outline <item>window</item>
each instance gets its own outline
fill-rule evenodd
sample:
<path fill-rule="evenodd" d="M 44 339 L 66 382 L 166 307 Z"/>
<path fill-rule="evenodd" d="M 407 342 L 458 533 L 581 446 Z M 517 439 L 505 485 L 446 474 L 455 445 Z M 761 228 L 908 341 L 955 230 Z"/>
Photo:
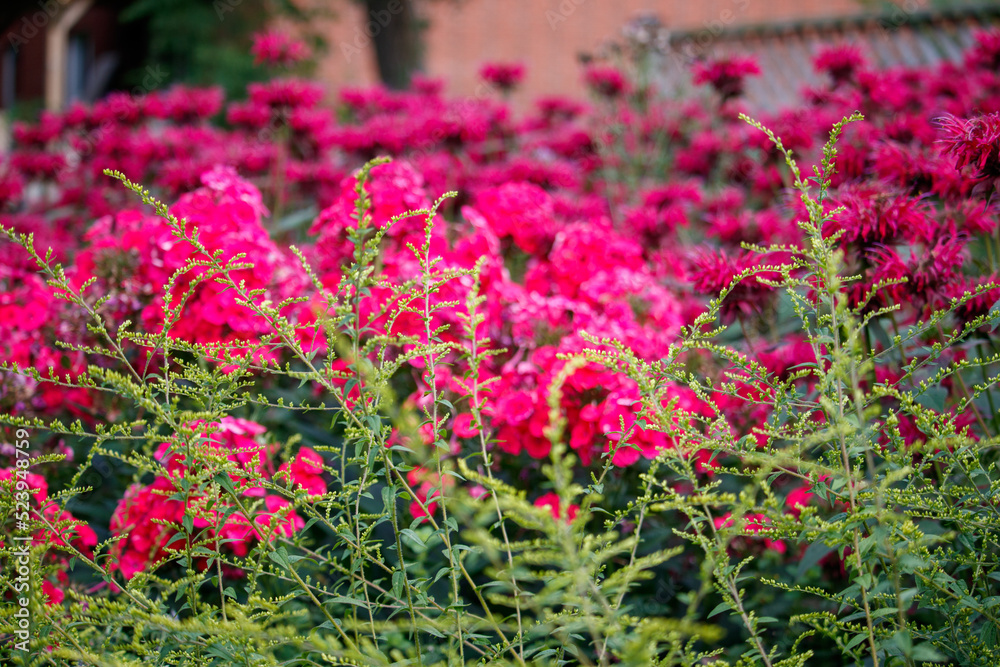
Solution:
<path fill-rule="evenodd" d="M 71 103 L 77 101 L 87 101 L 89 79 L 94 59 L 94 45 L 89 35 L 84 33 L 72 33 L 69 37 L 67 48 L 66 102 Z"/>
<path fill-rule="evenodd" d="M 4 52 L 0 61 L 0 107 L 7 109 L 12 108 L 16 101 L 17 67 L 17 53 L 13 46 L 9 46 Z"/>

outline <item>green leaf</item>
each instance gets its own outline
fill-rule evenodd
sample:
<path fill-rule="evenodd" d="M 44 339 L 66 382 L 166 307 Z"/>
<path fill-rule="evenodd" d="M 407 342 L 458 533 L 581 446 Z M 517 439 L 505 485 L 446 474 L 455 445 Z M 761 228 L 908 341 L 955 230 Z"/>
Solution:
<path fill-rule="evenodd" d="M 989 322 L 991 327 L 991 331 L 995 331 L 1000 325 L 1000 300 L 997 300 L 990 309 L 989 313 Z"/>
<path fill-rule="evenodd" d="M 808 547 L 800 559 L 795 576 L 799 581 L 806 573 L 834 550 L 832 547 L 827 546 L 822 540 L 813 543 Z"/>
<path fill-rule="evenodd" d="M 393 506 L 395 501 L 394 487 L 390 486 L 383 487 L 381 492 L 383 508 L 386 512 L 391 512 Z"/>
<path fill-rule="evenodd" d="M 422 541 L 416 532 L 408 528 L 405 528 L 400 531 L 401 536 L 405 537 L 413 541 L 417 545 L 421 547 L 427 547 L 423 540 Z"/>
<path fill-rule="evenodd" d="M 277 564 L 287 569 L 291 569 L 291 565 L 288 554 L 284 546 L 282 546 L 274 551 L 268 553 L 268 558 Z"/>
<path fill-rule="evenodd" d="M 928 642 L 925 642 L 914 647 L 912 658 L 917 661 L 943 662 L 947 660 L 946 656 L 937 651 L 932 644 Z"/>
<path fill-rule="evenodd" d="M 392 590 L 396 598 L 402 599 L 404 594 L 406 580 L 404 573 L 400 570 L 395 570 L 392 575 Z"/>
<path fill-rule="evenodd" d="M 206 649 L 206 653 L 222 658 L 231 663 L 240 662 L 233 654 L 216 645 L 209 645 Z"/>
<path fill-rule="evenodd" d="M 938 386 L 932 386 L 927 388 L 924 392 L 914 397 L 916 403 L 940 413 L 945 411 L 946 408 L 945 403 L 948 396 L 948 389 Z"/>
<path fill-rule="evenodd" d="M 313 220 L 317 216 L 317 211 L 315 207 L 308 207 L 303 209 L 289 213 L 280 219 L 271 223 L 272 232 L 279 234 L 294 230 Z"/>
<path fill-rule="evenodd" d="M 231 495 L 238 495 L 232 483 L 232 481 L 229 475 L 225 473 L 219 473 L 212 479 Z"/>
<path fill-rule="evenodd" d="M 357 599 L 340 596 L 334 596 L 327 601 L 327 604 L 343 604 L 363 607 L 367 605 L 364 600 Z M 332 629 L 334 629 L 329 624 L 329 620 L 323 623 Z"/>
<path fill-rule="evenodd" d="M 732 605 L 727 601 L 719 604 L 709 613 L 707 617 L 711 618 L 725 611 L 732 611 Z"/>
<path fill-rule="evenodd" d="M 983 626 L 980 632 L 980 640 L 987 646 L 995 646 L 997 642 L 998 636 L 997 625 L 991 622 L 987 622 Z"/>
<path fill-rule="evenodd" d="M 874 320 L 869 323 L 869 328 L 878 343 L 886 350 L 891 349 L 893 346 L 892 342 L 890 338 L 879 320 Z"/>

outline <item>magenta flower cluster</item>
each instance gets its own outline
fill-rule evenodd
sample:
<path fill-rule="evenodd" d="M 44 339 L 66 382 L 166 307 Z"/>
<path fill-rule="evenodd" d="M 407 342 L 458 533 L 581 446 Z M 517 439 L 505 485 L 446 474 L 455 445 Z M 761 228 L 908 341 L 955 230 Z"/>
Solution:
<path fill-rule="evenodd" d="M 481 379 L 495 378 L 473 418 L 461 354 L 445 355 L 433 376 L 438 394 L 454 398 L 457 411 L 446 427 L 456 456 L 485 438 L 499 462 L 528 481 L 550 454 L 548 388 L 565 367 L 564 356 L 589 346 L 581 333 L 621 340 L 645 360 L 659 360 L 713 298 L 743 272 L 755 274 L 727 293 L 721 317 L 751 333 L 763 327 L 777 306 L 776 271 L 759 269 L 784 258 L 745 250 L 741 244 L 802 244 L 803 205 L 789 196 L 784 160 L 761 134 L 735 117 L 747 77 L 761 73 L 750 58 L 732 57 L 697 64 L 693 79 L 715 91 L 698 99 L 638 104 L 626 75 L 607 65 L 590 65 L 583 76 L 600 104 L 548 97 L 522 117 L 496 98 L 449 100 L 436 82 L 418 78 L 412 90 L 344 89 L 327 108 L 328 91 L 315 82 L 287 77 L 249 86 L 245 101 L 226 101 L 219 90 L 177 87 L 139 97 L 120 94 L 14 127 L 15 149 L 0 161 L 0 221 L 35 236 L 36 248 L 50 247 L 73 283 L 108 298 L 101 307 L 109 322 L 158 333 L 169 316 L 161 287 L 175 276 L 174 294 L 187 294 L 170 335 L 238 356 L 253 349 L 256 362 L 281 361 L 280 353 L 257 346 L 268 326 L 190 264 L 193 251 L 101 172 L 116 169 L 171 201 L 171 212 L 199 228 L 201 241 L 227 262 L 245 254 L 254 267 L 236 267 L 232 275 L 274 303 L 305 296 L 283 312 L 309 350 L 324 351 L 313 325 L 326 306 L 291 250 L 283 213 L 315 206 L 318 214 L 297 243 L 325 286 L 338 289 L 354 251 L 346 233 L 357 221 L 355 169 L 379 154 L 395 159 L 372 170 L 368 188 L 373 226 L 386 228 L 377 266 L 389 282 L 413 280 L 421 271 L 410 247 L 424 244 L 422 219 L 389 220 L 453 190 L 459 194 L 440 210 L 429 241 L 440 270 L 481 268 L 484 321 L 477 335 L 505 353 L 487 359 Z M 983 32 L 961 65 L 873 72 L 858 49 L 838 46 L 817 54 L 817 81 L 798 107 L 761 117 L 810 170 L 833 123 L 858 108 L 867 119 L 850 127 L 839 146 L 830 205 L 844 208 L 823 231 L 843 243 L 855 306 L 897 308 L 896 323 L 906 327 L 990 278 L 997 267 L 976 259 L 997 234 L 997 208 L 982 184 L 1000 178 L 1000 35 Z M 634 468 L 676 443 L 675 436 L 650 427 L 634 381 L 591 364 L 571 374 L 561 392 L 569 446 L 582 467 L 598 465 L 606 455 L 620 469 Z M 46 375 L 83 372 L 88 358 L 57 343 L 88 343 L 80 315 L 52 294 L 22 253 L 0 245 L 0 358 Z M 187 470 L 183 453 L 170 444 L 157 454 L 165 472 L 153 481 L 132 486 L 111 518 L 117 569 L 128 578 L 161 559 L 185 508 L 170 497 Z M 313 495 L 326 490 L 322 456 L 305 448 L 282 464 L 262 425 L 234 418 L 216 425 L 194 424 L 217 450 L 270 479 L 287 470 L 295 486 Z M 0 377 L 0 406 L 15 414 L 90 418 L 108 408 L 98 396 L 5 372 Z M 683 387 L 668 385 L 664 401 L 684 414 L 713 418 L 721 412 L 746 436 L 764 446 L 767 388 L 746 378 L 737 397 L 718 392 L 711 405 Z M 283 498 L 250 488 L 246 499 L 263 509 L 254 517 L 232 512 L 215 530 L 237 556 L 256 541 L 292 534 L 304 524 Z M 399 294 L 388 287 L 370 290 L 358 308 L 365 328 L 423 340 L 425 326 L 415 314 L 388 318 Z M 782 377 L 816 358 L 801 336 L 752 339 L 754 359 Z M 441 337 L 459 344 L 468 281 L 452 281 L 433 297 L 439 307 L 431 327 L 451 325 Z M 261 61 L 288 64 L 301 58 L 301 48 L 275 33 L 259 37 L 253 51 Z M 420 468 L 409 479 L 421 502 L 411 506 L 415 517 L 434 511 L 433 498 L 448 481 Z M 427 405 L 432 375 L 417 360 L 407 366 L 412 405 Z M 484 67 L 482 77 L 505 91 L 528 75 L 520 65 Z M 789 513 L 815 500 L 808 483 L 785 489 Z M 981 297 L 958 309 L 963 320 L 987 313 L 995 298 Z M 718 464 L 704 451 L 694 451 L 699 471 L 708 476 Z M 882 380 L 900 376 L 898 369 L 878 369 Z M 550 495 L 532 501 L 559 511 Z M 916 425 L 908 425 L 911 443 L 922 437 Z M 91 545 L 85 525 L 74 538 Z M 751 516 L 751 533 L 765 528 Z"/>

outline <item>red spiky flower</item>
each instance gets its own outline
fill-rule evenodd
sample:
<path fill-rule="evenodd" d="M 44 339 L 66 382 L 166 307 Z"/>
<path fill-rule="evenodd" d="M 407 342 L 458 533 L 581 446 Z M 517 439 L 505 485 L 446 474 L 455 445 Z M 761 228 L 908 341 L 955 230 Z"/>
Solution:
<path fill-rule="evenodd" d="M 835 87 L 853 80 L 857 72 L 863 69 L 866 64 L 865 59 L 861 51 L 857 46 L 844 44 L 826 47 L 819 51 L 813 62 L 815 70 L 828 73 L 832 79 Z"/>
<path fill-rule="evenodd" d="M 770 258 L 765 262 L 761 256 L 749 251 L 741 251 L 733 257 L 720 250 L 715 252 L 704 252 L 693 258 L 693 265 L 689 275 L 692 285 L 696 292 L 711 297 L 718 296 L 722 290 L 728 287 L 738 275 L 764 264 L 776 265 L 781 263 Z M 773 298 L 775 287 L 760 280 L 775 281 L 780 280 L 781 274 L 775 271 L 762 271 L 743 278 L 726 296 L 720 311 L 725 322 L 730 322 L 738 316 L 748 316 L 764 312 Z"/>
<path fill-rule="evenodd" d="M 484 81 L 493 85 L 505 92 L 511 91 L 517 87 L 523 80 L 525 76 L 525 69 L 524 65 L 517 63 L 502 63 L 497 62 L 485 64 L 480 70 L 480 75 Z"/>
<path fill-rule="evenodd" d="M 740 96 L 743 92 L 746 77 L 762 74 L 759 66 L 753 58 L 741 56 L 729 56 L 700 63 L 696 63 L 693 68 L 693 80 L 696 85 L 709 84 L 721 95 L 723 101 Z"/>
<path fill-rule="evenodd" d="M 956 168 L 961 169 L 972 164 L 977 170 L 977 179 L 982 181 L 1000 179 L 1000 113 L 992 113 L 966 119 L 962 119 L 949 115 L 938 121 L 946 137 L 941 140 L 945 147 L 945 152 L 956 157 Z"/>

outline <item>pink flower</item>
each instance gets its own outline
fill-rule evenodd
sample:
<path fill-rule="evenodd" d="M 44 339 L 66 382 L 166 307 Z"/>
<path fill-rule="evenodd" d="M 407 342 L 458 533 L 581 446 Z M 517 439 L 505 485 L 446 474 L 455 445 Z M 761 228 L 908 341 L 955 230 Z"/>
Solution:
<path fill-rule="evenodd" d="M 513 90 L 524 79 L 525 73 L 525 68 L 522 64 L 516 63 L 488 63 L 481 68 L 479 73 L 481 77 L 486 82 L 496 86 L 505 92 Z"/>
<path fill-rule="evenodd" d="M 289 537 L 304 527 L 305 523 L 302 519 L 291 507 L 291 502 L 283 497 L 268 494 L 264 499 L 264 508 L 255 513 L 252 522 L 243 513 L 233 513 L 221 527 L 218 534 L 220 538 L 231 541 L 225 544 L 238 558 L 248 555 L 250 545 L 256 541 L 261 541 L 266 533 L 270 533 L 270 542 L 281 536 Z M 274 519 L 280 515 L 284 515 L 282 522 L 276 526 L 273 526 Z"/>
<path fill-rule="evenodd" d="M 863 69 L 866 63 L 861 51 L 857 46 L 845 44 L 844 45 L 830 46 L 822 48 L 813 60 L 816 71 L 829 73 L 835 86 L 851 81 L 859 70 Z"/>
<path fill-rule="evenodd" d="M 513 424 L 518 424 L 529 419 L 535 407 L 536 403 L 535 399 L 528 391 L 514 391 L 504 393 L 497 401 L 495 409 L 498 416 L 508 423 Z"/>
<path fill-rule="evenodd" d="M 976 169 L 976 177 L 981 180 L 1000 178 L 1000 113 L 992 113 L 965 119 L 960 119 L 949 115 L 941 119 L 940 125 L 946 136 L 942 141 L 946 152 L 956 158 L 956 168 L 961 169 L 970 165 Z"/>
<path fill-rule="evenodd" d="M 697 472 L 704 474 L 710 477 L 714 475 L 717 468 L 721 466 L 719 460 L 721 457 L 714 451 L 706 449 L 699 449 L 693 456 L 695 468 Z"/>
<path fill-rule="evenodd" d="M 812 494 L 809 486 L 802 486 L 794 489 L 787 494 L 785 498 L 785 504 L 788 508 L 789 512 L 798 516 L 802 508 L 810 504 L 814 494 Z"/>
<path fill-rule="evenodd" d="M 461 438 L 472 438 L 479 435 L 480 430 L 477 426 L 473 424 L 474 416 L 470 413 L 462 413 L 457 416 L 454 421 L 453 428 L 455 435 Z"/>
<path fill-rule="evenodd" d="M 502 451 L 513 456 L 519 455 L 523 448 L 520 430 L 510 426 L 505 426 L 499 431 L 496 439 L 498 448 Z"/>
<path fill-rule="evenodd" d="M 32 146 L 38 148 L 43 148 L 50 142 L 58 137 L 63 128 L 63 119 L 49 111 L 43 111 L 40 115 L 37 125 L 31 125 L 21 122 L 14 122 L 12 129 L 12 137 L 19 146 Z"/>
<path fill-rule="evenodd" d="M 440 479 L 437 473 L 426 468 L 418 467 L 407 473 L 407 481 L 418 497 L 409 504 L 409 509 L 412 516 L 426 521 L 428 516 L 434 514 L 437 504 L 433 499 L 441 496 L 441 486 L 449 487 L 454 485 L 455 479 L 449 475 Z"/>
<path fill-rule="evenodd" d="M 957 308 L 956 314 L 962 322 L 966 323 L 974 319 L 988 314 L 997 299 L 997 288 L 986 290 Z M 963 298 L 966 293 L 974 293 L 977 288 L 987 284 L 997 284 L 1000 280 L 1000 275 L 994 274 L 970 279 L 965 277 L 952 281 L 946 285 L 946 292 L 945 297 L 950 300 Z"/>
<path fill-rule="evenodd" d="M 740 96 L 743 92 L 745 79 L 749 76 L 759 75 L 761 71 L 756 61 L 752 57 L 730 56 L 695 64 L 693 68 L 693 80 L 695 84 L 709 84 L 717 91 L 724 101 Z"/>
<path fill-rule="evenodd" d="M 755 537 L 769 530 L 770 519 L 763 514 L 749 513 L 743 516 L 743 522 L 741 533 L 750 537 Z M 765 536 L 761 538 L 765 548 L 780 554 L 784 554 L 788 548 L 782 540 L 773 540 Z M 732 514 L 728 513 L 715 518 L 714 523 L 716 529 L 729 528 L 735 526 Z"/>
<path fill-rule="evenodd" d="M 318 104 L 323 96 L 323 89 L 318 83 L 302 79 L 275 79 L 265 83 L 253 83 L 248 86 L 249 99 L 251 103 L 263 105 L 276 109 L 313 108 Z"/>
<path fill-rule="evenodd" d="M 63 590 L 57 587 L 50 581 L 46 579 L 42 583 L 42 592 L 46 599 L 46 605 L 51 606 L 61 605 L 65 596 Z"/>
<path fill-rule="evenodd" d="M 713 252 L 704 252 L 696 257 L 690 276 L 692 285 L 698 293 L 714 298 L 724 289 L 733 283 L 734 279 L 745 271 L 764 263 L 778 265 L 780 261 L 770 258 L 763 258 L 748 251 L 742 251 L 734 256 L 729 256 L 723 251 Z M 722 305 L 721 312 L 725 318 L 730 320 L 738 313 L 744 315 L 762 312 L 774 292 L 774 288 L 758 279 L 779 280 L 781 275 L 770 270 L 749 275 L 739 281 L 727 295 Z"/>
<path fill-rule="evenodd" d="M 228 506 L 225 498 L 212 509 L 205 509 L 205 497 L 191 496 L 187 504 L 174 497 L 179 491 L 178 481 L 187 473 L 187 453 L 177 449 L 168 455 L 170 443 L 162 443 L 155 454 L 167 470 L 147 486 L 135 484 L 128 489 L 111 517 L 110 528 L 112 535 L 123 537 L 111 548 L 112 568 L 119 570 L 128 579 L 161 560 L 170 558 L 173 550 L 167 547 L 184 525 L 184 518 L 194 513 L 193 528 L 204 537 L 230 540 L 222 546 L 238 557 L 246 556 L 253 542 L 262 539 L 264 532 L 272 526 L 274 515 L 282 514 L 284 518 L 275 533 L 288 536 L 302 528 L 305 522 L 290 508 L 289 500 L 268 494 L 259 485 L 244 489 L 243 494 L 249 503 L 264 500 L 264 510 L 256 514 L 253 520 Z M 244 469 L 267 478 L 273 473 L 272 457 L 275 448 L 261 443 L 257 438 L 265 432 L 264 426 L 251 421 L 227 416 L 209 426 L 203 421 L 192 422 L 184 428 L 197 436 L 209 454 L 215 450 L 240 463 Z M 323 461 L 316 452 L 304 447 L 296 459 L 281 468 L 290 471 L 292 480 L 314 494 L 325 493 L 326 487 L 321 477 Z M 83 545 L 96 544 L 96 536 L 87 528 L 75 525 L 76 537 Z M 241 480 L 242 474 L 234 473 L 234 480 L 245 485 L 248 480 Z M 221 526 L 217 525 L 222 516 L 227 517 Z M 196 459 L 204 453 L 193 453 Z"/>
<path fill-rule="evenodd" d="M 585 110 L 584 106 L 577 102 L 567 98 L 559 96 L 547 96 L 537 100 L 536 105 L 542 117 L 549 122 L 553 122 L 567 120 L 571 120 L 583 114 Z"/>
<path fill-rule="evenodd" d="M 93 548 L 97 543 L 96 532 L 86 523 L 77 519 L 69 512 L 61 511 L 56 503 L 48 498 L 48 485 L 44 478 L 34 473 L 26 473 L 22 479 L 15 467 L 0 469 L 0 481 L 10 484 L 15 493 L 26 492 L 33 501 L 31 505 L 32 513 L 39 510 L 49 523 L 57 525 L 56 532 L 43 527 L 32 538 L 32 544 L 64 545 L 69 542 L 84 554 L 90 556 Z"/>
<path fill-rule="evenodd" d="M 280 514 L 284 514 L 284 519 L 277 527 L 271 540 L 275 539 L 280 535 L 289 537 L 306 526 L 304 520 L 293 510 L 288 510 L 292 505 L 288 499 L 274 495 L 267 495 L 265 499 L 265 506 L 268 512 L 259 514 L 255 518 L 255 523 L 266 529 L 270 529 L 273 520 Z"/>
<path fill-rule="evenodd" d="M 27 489 L 22 489 L 17 485 L 17 490 L 27 490 L 34 500 L 36 505 L 42 506 L 48 497 L 48 485 L 46 481 L 42 476 L 30 472 L 25 475 L 24 481 Z M 12 480 L 12 483 L 16 484 L 19 478 L 14 467 L 0 469 L 0 481 L 5 481 Z"/>
<path fill-rule="evenodd" d="M 411 77 L 410 84 L 411 89 L 420 95 L 431 97 L 438 97 L 441 93 L 444 87 L 444 80 L 430 77 L 420 73 L 416 73 Z"/>
<path fill-rule="evenodd" d="M 1000 66 L 1000 30 L 993 29 L 978 32 L 975 36 L 975 45 L 966 53 L 965 62 L 970 68 L 979 68 L 994 74 Z"/>
<path fill-rule="evenodd" d="M 588 87 L 600 96 L 609 99 L 616 99 L 629 91 L 629 84 L 625 77 L 620 70 L 612 66 L 594 64 L 587 67 L 584 72 L 584 81 Z"/>
<path fill-rule="evenodd" d="M 120 571 L 125 578 L 129 579 L 155 562 L 167 555 L 165 547 L 170 539 L 176 533 L 184 514 L 183 504 L 177 500 L 171 500 L 167 497 L 177 491 L 171 481 L 161 477 L 148 487 L 136 484 L 128 488 L 110 520 L 110 531 L 113 536 L 124 536 L 111 549 L 111 567 Z"/>
<path fill-rule="evenodd" d="M 292 37 L 285 33 L 273 30 L 253 34 L 253 43 L 251 51 L 255 58 L 255 64 L 264 64 L 289 67 L 309 57 L 309 50 L 305 43 Z"/>
<path fill-rule="evenodd" d="M 68 512 L 57 512 L 57 506 L 53 503 L 44 507 L 43 513 L 50 522 L 65 524 L 58 528 L 59 534 L 54 534 L 47 530 L 43 532 L 42 540 L 50 544 L 62 545 L 69 541 L 84 554 L 89 556 L 97 542 L 97 537 L 95 532 L 88 524 L 76 519 Z"/>
<path fill-rule="evenodd" d="M 555 234 L 555 225 L 552 197 L 536 184 L 523 183 L 507 183 L 499 187 L 488 189 L 480 193 L 476 200 L 475 208 L 487 220 L 495 234 L 500 238 L 511 237 L 516 245 L 526 253 L 532 254 L 548 249 Z"/>
<path fill-rule="evenodd" d="M 259 475 L 271 475 L 274 471 L 272 457 L 277 446 L 264 444 L 258 437 L 266 432 L 265 426 L 248 420 L 226 416 L 219 421 L 208 424 L 202 421 L 190 423 L 189 428 L 206 441 L 209 447 L 224 452 L 229 460 L 240 463 L 243 468 Z M 171 444 L 163 442 L 157 450 L 157 457 L 169 467 L 172 465 L 177 469 L 183 468 L 184 455 L 180 454 L 176 447 L 174 453 L 168 458 L 166 454 Z"/>
<path fill-rule="evenodd" d="M 936 223 L 932 217 L 933 209 L 925 198 L 911 197 L 874 186 L 845 186 L 841 188 L 836 199 L 836 204 L 846 209 L 823 227 L 823 232 L 826 237 L 842 230 L 841 240 L 845 243 L 863 246 L 875 246 L 890 245 L 905 241 L 914 242 L 929 239 L 936 233 Z"/>
<path fill-rule="evenodd" d="M 191 123 L 210 118 L 220 111 L 224 102 L 224 92 L 220 87 L 198 88 L 187 87 L 179 85 L 156 97 L 150 96 L 147 106 L 150 114 L 163 118 L 168 118 L 179 123 Z"/>
<path fill-rule="evenodd" d="M 292 482 L 305 490 L 311 495 L 320 495 L 326 493 L 327 485 L 322 476 L 323 470 L 323 459 L 320 454 L 308 447 L 303 447 L 292 462 L 283 464 L 279 467 L 279 471 L 288 470 L 290 474 Z"/>
<path fill-rule="evenodd" d="M 563 519 L 560 498 L 556 492 L 549 492 L 536 499 L 533 503 L 535 507 L 548 507 L 554 519 Z M 574 504 L 569 504 L 566 511 L 568 521 L 573 521 L 577 517 L 580 507 Z"/>

